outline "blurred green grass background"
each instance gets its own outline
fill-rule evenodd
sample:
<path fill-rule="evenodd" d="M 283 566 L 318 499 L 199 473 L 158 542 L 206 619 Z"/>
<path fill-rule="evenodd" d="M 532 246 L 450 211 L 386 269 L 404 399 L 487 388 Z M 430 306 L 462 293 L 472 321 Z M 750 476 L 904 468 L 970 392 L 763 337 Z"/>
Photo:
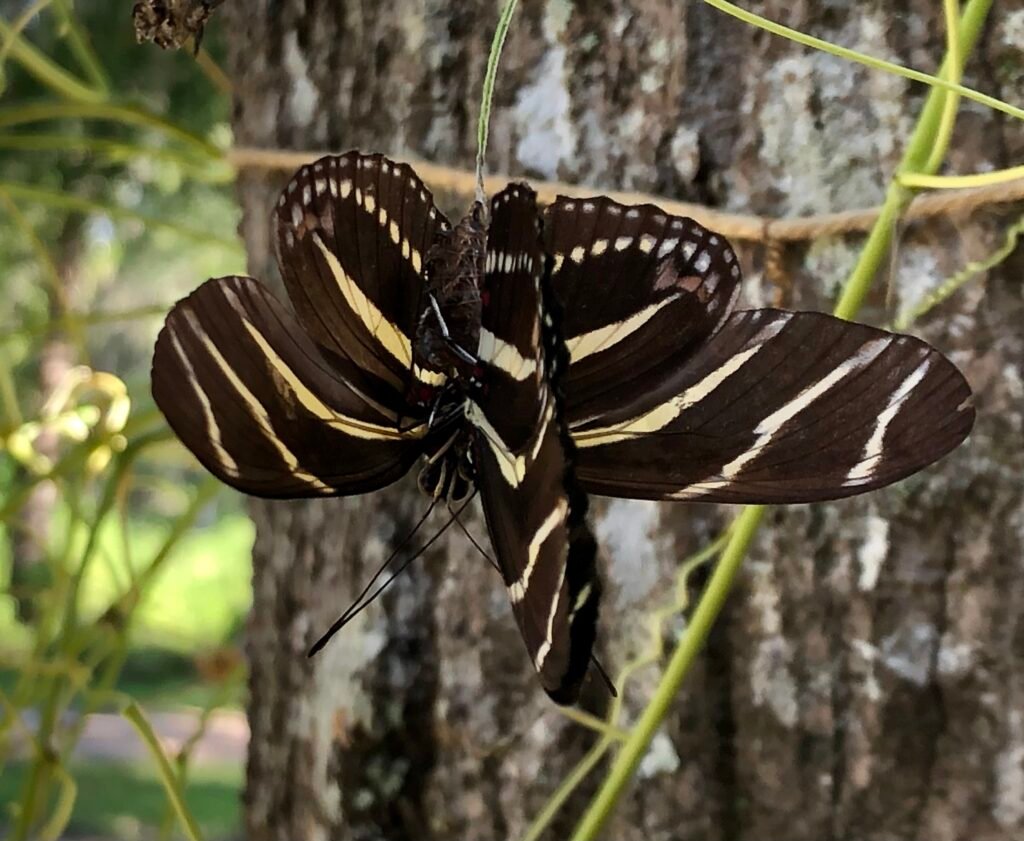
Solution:
<path fill-rule="evenodd" d="M 191 663 L 196 655 L 228 643 L 238 632 L 251 602 L 250 565 L 253 531 L 252 522 L 239 510 L 216 518 L 184 535 L 171 551 L 165 565 L 141 598 L 132 625 L 131 650 L 118 686 L 125 691 L 154 698 L 163 680 L 182 689 L 170 700 L 178 700 L 187 688 L 195 704 L 195 687 L 188 687 L 181 673 L 170 673 L 174 663 Z M 143 562 L 156 552 L 166 536 L 167 526 L 152 519 L 135 518 L 128 522 L 130 558 L 116 522 L 110 518 L 101 526 L 96 558 L 102 562 L 91 565 L 83 580 L 81 617 L 84 622 L 95 621 L 103 610 L 143 568 Z M 0 592 L 0 651 L 12 657 L 29 652 L 31 630 L 15 618 L 15 602 L 10 592 Z M 0 580 L 10 580 L 10 546 L 5 529 L 0 525 Z M 87 536 L 80 522 L 74 528 L 72 557 L 79 554 Z M 54 533 L 67 532 L 66 513 L 57 512 Z"/>
<path fill-rule="evenodd" d="M 203 675 L 197 661 L 224 646 L 235 646 L 250 602 L 250 553 L 253 537 L 252 522 L 239 511 L 221 516 L 185 535 L 172 551 L 165 566 L 141 600 L 133 622 L 131 646 L 115 688 L 143 704 L 147 711 L 204 709 L 219 697 L 219 707 L 240 712 L 244 699 L 243 687 L 236 683 L 225 700 L 220 684 Z M 132 839 L 151 838 L 168 817 L 167 799 L 153 762 L 148 758 L 133 762 L 72 760 L 68 766 L 79 787 L 74 810 L 63 838 Z M 101 528 L 99 556 L 104 561 L 91 567 L 83 585 L 84 622 L 96 614 L 123 588 L 128 568 L 155 552 L 163 540 L 168 527 L 149 518 L 130 521 L 132 558 L 126 557 L 124 543 L 113 521 Z M 236 838 L 240 830 L 240 793 L 245 769 L 235 761 L 203 762 L 190 769 L 185 800 L 208 839 Z M 9 593 L 0 594 L 0 661 L 27 654 L 31 643 L 31 631 L 15 618 L 14 602 Z M 25 761 L 13 761 L 0 775 L 0 816 L 19 800 L 27 769 Z M 10 559 L 6 536 L 0 527 L 0 581 L 8 581 Z M 0 670 L 0 689 L 11 693 L 17 676 L 11 669 Z M 84 542 L 85 534 L 80 527 L 74 540 Z M 237 502 L 227 490 L 220 498 Z"/>
<path fill-rule="evenodd" d="M 62 838 L 96 838 L 133 840 L 155 837 L 155 830 L 167 820 L 168 810 L 166 794 L 149 761 L 140 763 L 71 763 L 69 767 L 78 784 L 78 794 L 73 815 Z M 241 806 L 239 796 L 243 779 L 243 770 L 239 765 L 204 766 L 190 773 L 190 782 L 185 795 L 188 806 L 207 838 L 222 839 L 240 837 Z M 0 805 L 15 802 L 23 785 L 26 768 L 24 764 L 14 764 L 0 776 Z"/>
<path fill-rule="evenodd" d="M 238 494 L 211 486 L 199 466 L 170 435 L 150 396 L 149 371 L 153 343 L 167 308 L 207 278 L 244 270 L 233 178 L 223 152 L 231 145 L 229 80 L 222 75 L 223 47 L 217 27 L 210 27 L 199 55 L 134 42 L 132 5 L 95 0 L 18 0 L 0 5 L 0 585 L 0 837 L 18 840 L 42 837 L 136 839 L 183 837 L 183 824 L 170 817 L 168 795 L 155 758 L 120 712 L 133 700 L 152 722 L 177 714 L 187 735 L 204 726 L 206 712 L 226 713 L 243 733 L 245 677 L 241 654 L 244 619 L 250 603 L 250 553 L 254 533 Z M 188 806 L 207 840 L 239 837 L 243 745 L 222 762 L 203 749 L 178 766 L 180 743 L 168 739 L 163 750 L 174 766 Z M 83 713 L 119 743 L 95 756 L 77 725 Z M 60 812 L 63 772 L 76 788 L 69 815 Z M 86 387 L 66 390 L 76 376 L 95 376 Z M 115 417 L 118 399 L 127 417 Z"/>

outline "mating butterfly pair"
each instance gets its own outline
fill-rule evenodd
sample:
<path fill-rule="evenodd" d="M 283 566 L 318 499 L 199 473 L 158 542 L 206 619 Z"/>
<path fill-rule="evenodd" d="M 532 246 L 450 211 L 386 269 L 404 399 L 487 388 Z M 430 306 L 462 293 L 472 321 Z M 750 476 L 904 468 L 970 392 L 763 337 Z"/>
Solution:
<path fill-rule="evenodd" d="M 480 204 L 454 228 L 434 206 L 432 196 L 408 165 L 353 152 L 302 167 L 281 196 L 276 213 L 280 267 L 295 315 L 251 277 L 211 279 L 174 307 L 158 340 L 153 363 L 153 395 L 177 435 L 213 474 L 247 494 L 279 498 L 358 494 L 390 485 L 422 458 L 421 486 L 438 499 L 457 500 L 478 489 L 492 542 L 522 635 L 545 690 L 559 703 L 574 702 L 591 658 L 600 589 L 594 562 L 596 546 L 585 520 L 586 492 L 633 498 L 748 503 L 807 502 L 848 496 L 895 482 L 945 455 L 964 439 L 974 422 L 969 389 L 958 369 L 925 342 L 816 313 L 764 309 L 733 312 L 741 277 L 736 257 L 725 240 L 689 219 L 670 216 L 651 204 L 629 208 L 604 197 L 581 200 L 560 197 L 542 213 L 529 187 L 513 184 L 491 199 L 488 221 Z"/>

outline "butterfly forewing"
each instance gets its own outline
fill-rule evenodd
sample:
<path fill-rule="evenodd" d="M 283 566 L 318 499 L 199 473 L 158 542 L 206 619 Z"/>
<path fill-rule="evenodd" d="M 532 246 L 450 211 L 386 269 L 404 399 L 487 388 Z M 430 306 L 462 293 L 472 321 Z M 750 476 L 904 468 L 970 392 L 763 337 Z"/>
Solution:
<path fill-rule="evenodd" d="M 155 346 L 152 375 L 153 397 L 180 439 L 214 475 L 241 491 L 263 497 L 296 497 L 362 493 L 387 485 L 404 474 L 419 455 L 426 426 L 407 422 L 401 432 L 395 415 L 338 377 L 292 316 L 257 282 L 244 276 L 209 280 L 173 308 Z"/>
<path fill-rule="evenodd" d="M 434 206 L 433 198 L 411 168 L 378 155 L 349 154 L 326 157 L 300 169 L 284 191 L 277 208 L 278 246 L 282 275 L 303 327 L 330 356 L 350 361 L 378 390 L 381 400 L 395 403 L 406 394 L 413 378 L 436 386 L 445 379 L 440 373 L 413 368 L 413 345 L 417 318 L 423 302 L 423 263 L 438 233 L 451 226 Z"/>
<path fill-rule="evenodd" d="M 545 689 L 559 703 L 574 701 L 588 664 L 593 644 L 599 591 L 594 569 L 595 544 L 584 522 L 586 499 L 577 488 L 571 469 L 571 442 L 564 427 L 558 383 L 558 333 L 547 309 L 541 286 L 544 258 L 540 243 L 539 217 L 532 190 L 522 185 L 511 185 L 493 199 L 482 290 L 484 301 L 478 356 L 485 370 L 486 391 L 469 402 L 467 414 L 475 429 L 474 462 L 485 515 L 503 578 L 529 653 Z"/>
<path fill-rule="evenodd" d="M 670 371 L 694 354 L 728 315 L 737 294 L 740 272 L 736 256 L 724 239 L 689 219 L 669 215 L 653 205 L 625 206 L 604 197 L 577 199 L 559 197 L 545 212 L 545 245 L 552 258 L 551 275 L 554 290 L 564 308 L 564 332 L 572 363 L 566 387 L 566 412 L 571 422 L 596 417 L 625 405 L 641 408 L 648 405 L 648 395 Z"/>
<path fill-rule="evenodd" d="M 960 372 L 941 354 L 922 341 L 816 313 L 753 310 L 736 313 L 685 366 L 666 371 L 650 405 L 639 411 L 628 404 L 600 419 L 575 425 L 580 480 L 590 492 L 649 499 L 691 499 L 721 502 L 805 502 L 843 497 L 887 485 L 924 467 L 950 451 L 965 438 L 973 423 L 970 390 Z"/>

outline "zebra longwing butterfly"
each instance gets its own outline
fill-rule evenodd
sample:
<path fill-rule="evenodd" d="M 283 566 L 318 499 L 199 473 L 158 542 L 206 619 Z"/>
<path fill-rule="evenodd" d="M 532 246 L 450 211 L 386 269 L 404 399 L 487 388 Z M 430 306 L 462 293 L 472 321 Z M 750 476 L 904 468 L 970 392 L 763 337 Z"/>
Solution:
<path fill-rule="evenodd" d="M 173 308 L 157 342 L 153 365 L 153 395 L 177 435 L 208 469 L 232 487 L 257 496 L 283 498 L 358 494 L 388 486 L 421 460 L 420 486 L 436 499 L 457 502 L 478 488 L 495 553 L 524 641 L 546 691 L 559 703 L 574 702 L 591 658 L 600 590 L 595 570 L 595 542 L 585 522 L 588 492 L 636 498 L 744 502 L 803 502 L 848 496 L 891 483 L 937 460 L 963 440 L 974 422 L 969 388 L 956 367 L 925 342 L 816 313 L 733 309 L 741 280 L 737 259 L 723 237 L 650 205 L 627 207 L 605 198 L 556 200 L 542 215 L 530 187 L 514 183 L 452 227 L 409 165 L 353 152 L 302 167 L 282 194 L 276 211 L 279 263 L 294 315 L 251 277 L 210 279 Z"/>

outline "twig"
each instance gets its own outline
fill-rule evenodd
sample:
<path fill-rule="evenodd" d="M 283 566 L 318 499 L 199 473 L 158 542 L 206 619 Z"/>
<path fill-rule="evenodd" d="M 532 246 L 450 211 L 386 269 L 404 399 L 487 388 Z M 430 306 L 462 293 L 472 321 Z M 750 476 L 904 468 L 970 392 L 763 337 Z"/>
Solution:
<path fill-rule="evenodd" d="M 729 238 L 751 242 L 781 241 L 798 242 L 826 236 L 869 231 L 880 215 L 882 206 L 804 217 L 783 218 L 729 213 L 705 206 L 641 192 L 609 191 L 555 181 L 530 181 L 541 203 L 550 203 L 558 195 L 582 198 L 602 193 L 625 204 L 656 204 L 668 213 L 691 217 Z M 975 188 L 916 197 L 902 215 L 903 220 L 919 220 L 956 213 L 966 213 L 981 207 L 1024 199 L 1024 176 L 1011 181 Z M 333 152 L 322 150 L 296 151 L 248 147 L 234 147 L 227 152 L 227 161 L 239 170 L 248 168 L 290 172 L 309 162 Z M 474 195 L 477 179 L 473 171 L 422 161 L 410 161 L 420 176 L 436 190 L 468 196 Z M 487 191 L 497 192 L 511 179 L 510 175 L 493 175 L 484 178 Z"/>

